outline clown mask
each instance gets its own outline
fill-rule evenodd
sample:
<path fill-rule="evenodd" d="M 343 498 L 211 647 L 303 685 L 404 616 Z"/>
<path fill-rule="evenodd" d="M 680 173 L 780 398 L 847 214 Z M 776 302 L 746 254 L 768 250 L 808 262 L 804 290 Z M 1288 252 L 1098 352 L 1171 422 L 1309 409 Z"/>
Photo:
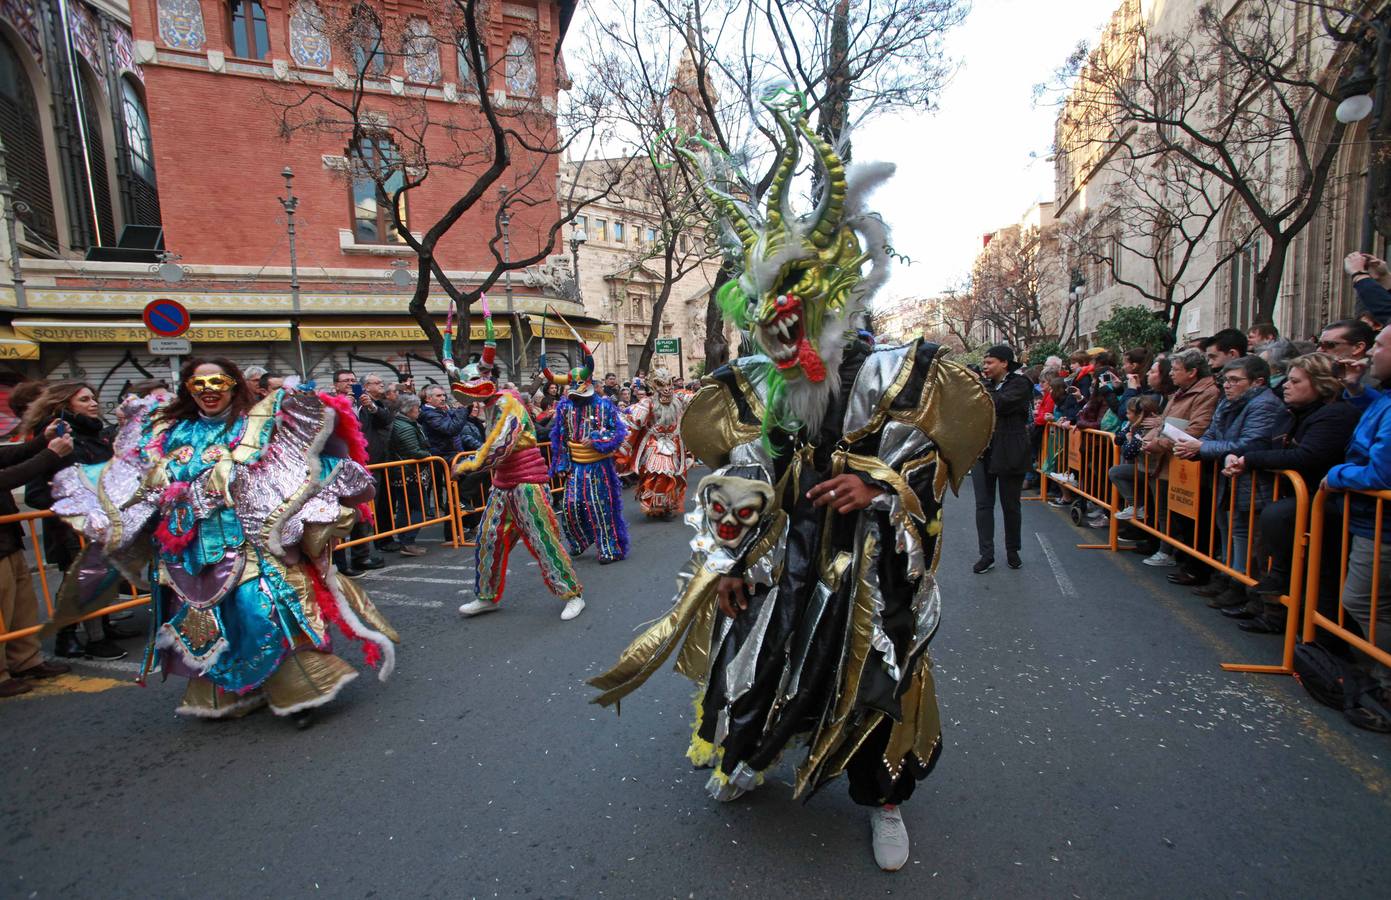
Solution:
<path fill-rule="evenodd" d="M 774 491 L 766 482 L 730 476 L 709 476 L 702 480 L 699 490 L 700 501 L 705 511 L 709 530 L 718 544 L 730 550 L 736 550 L 756 528 L 773 506 Z"/>

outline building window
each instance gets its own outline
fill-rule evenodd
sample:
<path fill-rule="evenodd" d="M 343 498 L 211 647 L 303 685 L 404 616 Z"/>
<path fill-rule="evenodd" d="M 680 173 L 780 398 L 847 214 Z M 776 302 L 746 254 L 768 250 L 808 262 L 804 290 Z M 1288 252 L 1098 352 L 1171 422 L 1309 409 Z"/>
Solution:
<path fill-rule="evenodd" d="M 1229 262 L 1230 270 L 1229 301 L 1229 322 L 1235 327 L 1244 328 L 1246 323 L 1254 322 L 1254 313 L 1256 304 L 1255 277 L 1261 266 L 1259 241 L 1253 239 Z"/>
<path fill-rule="evenodd" d="M 230 24 L 231 47 L 234 56 L 251 59 L 265 59 L 269 52 L 267 22 L 264 8 L 258 0 L 229 0 L 228 5 Z"/>
<path fill-rule="evenodd" d="M 331 46 L 325 34 L 323 13 L 313 0 L 301 0 L 294 6 L 289 25 L 289 40 L 291 55 L 298 66 L 327 69 L 331 61 Z"/>
<path fill-rule="evenodd" d="M 365 137 L 356 148 L 350 147 L 348 153 L 354 172 L 351 189 L 354 242 L 360 244 L 379 244 L 402 243 L 403 239 L 395 227 L 391 211 L 392 198 L 400 192 L 404 184 L 403 166 L 399 151 L 387 136 Z M 400 193 L 398 211 L 403 227 L 408 223 L 405 195 Z"/>
<path fill-rule="evenodd" d="M 646 230 L 646 241 L 648 244 L 655 245 L 658 239 L 658 234 L 656 229 L 649 226 Z"/>
<path fill-rule="evenodd" d="M 466 32 L 460 32 L 456 41 L 459 84 L 461 89 L 476 93 L 479 89 L 481 83 L 486 84 L 486 78 L 481 81 L 474 69 L 469 51 L 468 36 Z M 486 46 L 480 45 L 478 49 L 485 72 L 489 64 Z"/>
<path fill-rule="evenodd" d="M 591 239 L 595 239 L 603 241 L 608 241 L 608 220 L 601 218 L 595 218 L 595 234 L 591 235 Z"/>
<path fill-rule="evenodd" d="M 613 224 L 613 240 L 618 243 L 624 243 L 625 239 L 625 232 L 624 223 L 620 221 L 615 221 Z"/>
<path fill-rule="evenodd" d="M 537 81 L 536 59 L 530 41 L 522 35 L 513 35 L 507 47 L 505 65 L 505 77 L 508 93 L 515 96 L 535 96 Z"/>
<path fill-rule="evenodd" d="M 366 6 L 358 5 L 353 9 L 348 27 L 348 35 L 357 72 L 384 77 L 388 69 L 380 22 L 374 12 Z"/>
<path fill-rule="evenodd" d="M 646 304 L 644 295 L 637 293 L 630 293 L 629 298 L 631 314 L 630 319 L 637 321 L 644 321 L 646 317 Z"/>
<path fill-rule="evenodd" d="M 144 104 L 131 79 L 122 77 L 122 116 L 129 175 L 124 178 L 123 193 L 126 204 L 126 224 L 157 225 L 161 222 L 149 122 Z"/>
<path fill-rule="evenodd" d="M 588 220 L 586 215 L 578 215 L 574 217 L 572 228 L 575 231 L 582 231 L 586 232 L 586 237 L 588 237 L 587 233 L 588 229 Z"/>
<path fill-rule="evenodd" d="M 441 80 L 441 69 L 439 49 L 428 22 L 424 18 L 414 17 L 409 20 L 403 50 L 405 75 L 408 80 L 423 84 L 434 84 Z"/>
<path fill-rule="evenodd" d="M 20 219 L 27 233 L 52 245 L 57 244 L 56 222 L 39 109 L 31 81 L 18 53 L 5 36 L 0 34 L 0 133 L 4 134 L 6 177 L 12 182 L 18 182 L 14 198 L 29 205 L 29 212 Z"/>

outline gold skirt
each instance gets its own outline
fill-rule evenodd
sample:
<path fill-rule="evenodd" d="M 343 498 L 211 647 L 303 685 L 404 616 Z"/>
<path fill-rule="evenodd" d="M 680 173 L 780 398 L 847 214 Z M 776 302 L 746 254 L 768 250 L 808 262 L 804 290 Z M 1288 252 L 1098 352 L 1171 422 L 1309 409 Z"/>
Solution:
<path fill-rule="evenodd" d="M 176 713 L 203 718 L 238 718 L 268 703 L 273 714 L 283 716 L 323 705 L 335 698 L 344 685 L 356 678 L 358 673 L 347 663 L 336 655 L 307 648 L 301 648 L 292 652 L 257 691 L 242 695 L 226 692 L 203 677 L 191 678 Z"/>

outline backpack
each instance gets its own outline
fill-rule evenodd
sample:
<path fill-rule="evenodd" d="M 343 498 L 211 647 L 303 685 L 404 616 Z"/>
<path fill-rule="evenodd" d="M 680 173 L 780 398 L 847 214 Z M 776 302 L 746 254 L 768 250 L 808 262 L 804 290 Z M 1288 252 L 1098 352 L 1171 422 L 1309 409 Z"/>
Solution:
<path fill-rule="evenodd" d="M 1377 682 L 1348 660 L 1342 659 L 1315 643 L 1300 643 L 1295 646 L 1293 664 L 1295 678 L 1316 701 L 1340 711 L 1353 725 L 1370 730 L 1384 732 L 1391 731 L 1391 713 L 1373 692 L 1378 686 Z"/>

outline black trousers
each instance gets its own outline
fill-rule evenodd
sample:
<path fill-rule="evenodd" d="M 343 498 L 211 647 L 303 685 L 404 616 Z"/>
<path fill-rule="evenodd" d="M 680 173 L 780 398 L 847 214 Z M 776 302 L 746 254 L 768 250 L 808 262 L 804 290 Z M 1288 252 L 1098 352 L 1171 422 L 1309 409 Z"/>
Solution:
<path fill-rule="evenodd" d="M 879 724 L 851 758 L 845 770 L 849 783 L 849 791 L 852 801 L 863 806 L 897 805 L 907 801 L 913 793 L 920 777 L 925 777 L 926 773 L 917 769 L 911 761 L 906 761 L 898 778 L 885 791 L 885 785 L 880 773 L 883 769 L 882 758 L 895 723 L 887 717 Z M 936 758 L 935 754 L 928 770 L 935 766 Z"/>
<path fill-rule="evenodd" d="M 1021 496 L 1024 477 L 1023 473 L 997 475 L 989 473 L 985 461 L 980 461 L 973 467 L 972 475 L 976 506 L 976 523 L 980 556 L 994 559 L 994 529 L 996 496 L 998 492 L 1000 506 L 1003 512 L 1006 551 L 1018 552 L 1021 548 Z"/>

